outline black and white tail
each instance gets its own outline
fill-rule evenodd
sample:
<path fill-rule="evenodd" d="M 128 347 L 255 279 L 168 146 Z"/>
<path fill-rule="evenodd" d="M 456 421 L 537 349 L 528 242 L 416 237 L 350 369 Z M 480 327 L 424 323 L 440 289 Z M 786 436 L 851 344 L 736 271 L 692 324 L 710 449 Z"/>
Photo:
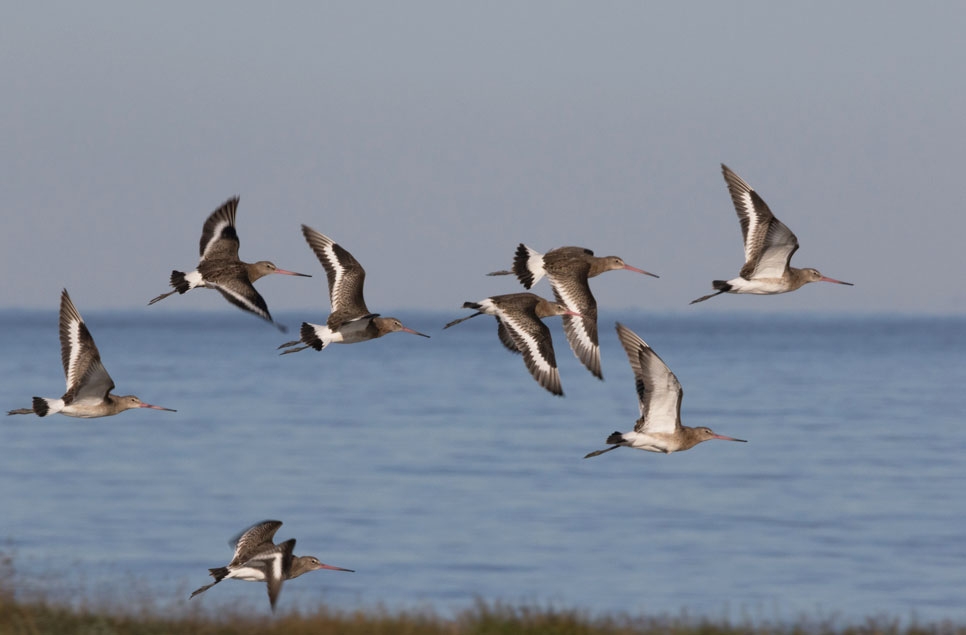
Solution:
<path fill-rule="evenodd" d="M 616 431 L 607 437 L 606 444 L 619 444 L 624 442 L 623 433 L 619 432 L 620 431 Z"/>
<path fill-rule="evenodd" d="M 300 331 L 301 341 L 318 351 L 322 351 L 329 342 L 322 339 L 318 334 L 315 327 L 311 324 L 303 321 Z"/>
<path fill-rule="evenodd" d="M 41 397 L 33 397 L 32 402 L 33 410 L 39 417 L 43 417 L 47 415 L 50 409 L 48 403 L 46 399 Z"/>
<path fill-rule="evenodd" d="M 521 242 L 516 250 L 513 267 L 513 271 L 526 289 L 530 289 L 545 273 L 543 267 L 543 255 L 528 247 Z"/>
<path fill-rule="evenodd" d="M 170 279 L 170 285 L 176 289 L 179 294 L 184 294 L 191 288 L 190 284 L 186 279 L 186 275 L 184 272 L 173 270 Z"/>
<path fill-rule="evenodd" d="M 192 284 L 188 281 L 187 276 L 184 272 L 173 270 L 169 280 L 170 285 L 174 290 L 161 294 L 148 302 L 148 305 L 152 305 L 167 297 L 177 292 L 182 295 L 192 288 Z M 201 277 L 196 270 L 194 273 L 196 278 L 200 283 Z"/>
<path fill-rule="evenodd" d="M 543 266 L 543 255 L 531 249 L 521 242 L 516 249 L 512 270 L 504 270 L 488 273 L 489 276 L 506 275 L 512 274 L 516 276 L 526 289 L 530 289 L 545 273 Z"/>

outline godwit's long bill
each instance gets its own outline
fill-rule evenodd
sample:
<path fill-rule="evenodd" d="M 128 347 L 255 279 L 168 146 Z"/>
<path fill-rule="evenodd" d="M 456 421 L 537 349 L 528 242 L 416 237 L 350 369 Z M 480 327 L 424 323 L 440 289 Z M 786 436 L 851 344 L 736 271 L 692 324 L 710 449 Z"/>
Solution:
<path fill-rule="evenodd" d="M 256 524 L 247 529 L 229 543 L 234 547 L 234 556 L 227 566 L 208 569 L 215 581 L 192 592 L 189 599 L 198 595 L 225 579 L 237 579 L 247 581 L 266 582 L 271 607 L 274 612 L 283 581 L 297 577 L 310 571 L 322 569 L 349 572 L 353 570 L 325 564 L 312 556 L 293 556 L 296 539 L 290 539 L 278 545 L 273 544 L 273 537 L 283 523 L 276 520 L 267 520 Z"/>
<path fill-rule="evenodd" d="M 100 354 L 88 329 L 65 289 L 61 296 L 59 326 L 62 362 L 66 378 L 66 391 L 60 399 L 33 397 L 32 408 L 24 408 L 8 411 L 8 415 L 34 413 L 41 417 L 57 413 L 73 417 L 92 418 L 114 415 L 129 409 L 145 408 L 175 412 L 172 409 L 145 403 L 133 395 L 118 396 L 110 393 L 116 386 L 101 361 Z"/>
<path fill-rule="evenodd" d="M 562 319 L 568 342 L 574 353 L 584 366 L 595 376 L 602 379 L 597 321 L 597 304 L 589 286 L 588 279 L 608 271 L 626 270 L 654 277 L 659 276 L 627 264 L 618 256 L 595 257 L 591 250 L 574 246 L 560 247 L 541 254 L 520 242 L 516 251 L 512 271 L 497 271 L 486 274 L 491 276 L 514 274 L 528 290 L 545 275 L 551 284 L 556 300 L 578 315 L 564 315 Z"/>
<path fill-rule="evenodd" d="M 404 332 L 428 338 L 429 336 L 404 326 L 396 317 L 384 317 L 370 312 L 366 305 L 363 294 L 365 272 L 361 264 L 346 250 L 330 238 L 303 224 L 302 229 L 303 236 L 327 273 L 331 310 L 325 326 L 303 322 L 300 331 L 300 339 L 282 344 L 278 348 L 288 348 L 282 355 L 311 348 L 320 351 L 331 343 L 349 344 L 378 338 L 393 332 Z M 293 349 L 300 343 L 305 344 Z"/>
<path fill-rule="evenodd" d="M 476 313 L 452 321 L 445 325 L 444 329 L 479 315 L 485 314 L 494 316 L 498 324 L 498 337 L 506 348 L 512 352 L 522 354 L 526 365 L 532 376 L 539 384 L 552 393 L 559 396 L 563 395 L 558 369 L 556 363 L 550 331 L 540 318 L 561 315 L 580 316 L 561 303 L 548 301 L 532 293 L 516 293 L 489 297 L 479 302 L 465 302 L 462 308 L 475 309 Z"/>
<path fill-rule="evenodd" d="M 284 332 L 287 328 L 274 322 L 269 312 L 266 302 L 253 286 L 255 281 L 268 274 L 279 274 L 304 277 L 311 276 L 278 268 L 274 263 L 267 261 L 248 263 L 240 260 L 238 254 L 240 242 L 235 227 L 235 218 L 239 198 L 234 196 L 213 212 L 205 222 L 200 242 L 200 260 L 196 270 L 186 273 L 175 270 L 171 272 L 170 285 L 175 289 L 155 297 L 148 304 L 153 304 L 177 292 L 183 294 L 196 287 L 212 288 L 221 293 L 229 302 L 270 322 Z"/>
<path fill-rule="evenodd" d="M 793 291 L 808 283 L 820 281 L 853 286 L 851 283 L 823 276 L 818 270 L 811 268 L 798 269 L 790 266 L 790 260 L 799 246 L 797 238 L 793 232 L 773 215 L 766 203 L 748 184 L 722 163 L 722 169 L 742 230 L 745 254 L 745 263 L 736 278 L 727 281 L 714 279 L 712 285 L 716 292 L 693 300 L 691 305 L 725 293 L 752 294 L 775 294 Z"/>
<path fill-rule="evenodd" d="M 682 426 L 680 412 L 683 390 L 677 378 L 655 352 L 635 333 L 621 324 L 616 324 L 618 336 L 626 352 L 635 377 L 641 415 L 631 432 L 613 432 L 606 440 L 611 447 L 588 453 L 584 458 L 594 457 L 622 446 L 654 452 L 670 453 L 689 449 L 699 443 L 712 439 L 741 442 L 745 440 L 720 435 L 705 427 L 693 427 Z"/>

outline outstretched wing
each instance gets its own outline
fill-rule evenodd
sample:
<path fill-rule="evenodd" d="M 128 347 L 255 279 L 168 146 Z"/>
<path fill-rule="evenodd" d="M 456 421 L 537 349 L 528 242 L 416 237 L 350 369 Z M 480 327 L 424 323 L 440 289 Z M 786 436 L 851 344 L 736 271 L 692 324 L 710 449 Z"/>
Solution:
<path fill-rule="evenodd" d="M 99 352 L 85 323 L 69 297 L 68 292 L 64 288 L 61 298 L 59 327 L 62 361 L 66 378 L 66 390 L 63 400 L 67 403 L 89 400 L 102 401 L 115 386 L 113 381 L 101 362 Z"/>
<path fill-rule="evenodd" d="M 237 566 L 243 564 L 264 551 L 274 548 L 273 537 L 283 523 L 276 520 L 265 520 L 251 526 L 232 539 L 229 544 L 233 546 L 235 550 L 229 567 Z"/>
<path fill-rule="evenodd" d="M 366 306 L 363 295 L 365 272 L 361 264 L 346 250 L 336 243 L 332 239 L 303 224 L 302 231 L 307 242 L 326 272 L 328 281 L 331 312 L 360 317 L 370 313 Z"/>
<path fill-rule="evenodd" d="M 683 396 L 683 390 L 676 377 L 656 353 L 636 334 L 618 322 L 617 327 L 618 337 L 627 354 L 634 375 L 641 416 L 635 426 L 635 431 L 639 432 L 673 434 L 681 428 L 680 415 L 680 407 Z"/>
<path fill-rule="evenodd" d="M 526 366 L 535 380 L 546 389 L 556 395 L 563 394 L 553 348 L 551 334 L 546 325 L 533 314 L 501 311 L 498 317 L 515 343 L 517 350 L 522 353 Z M 501 341 L 505 340 L 501 335 Z"/>
<path fill-rule="evenodd" d="M 239 241 L 235 226 L 235 216 L 239 200 L 237 196 L 229 199 L 218 208 L 209 216 L 204 225 L 200 242 L 200 255 L 202 260 L 218 260 L 225 259 L 238 260 Z"/>
<path fill-rule="evenodd" d="M 556 299 L 570 310 L 579 313 L 581 317 L 566 315 L 561 316 L 567 340 L 578 359 L 595 377 L 602 378 L 597 323 L 597 303 L 589 287 L 588 278 L 590 263 L 585 259 L 570 259 L 566 267 L 554 268 L 548 271 L 548 278 L 552 286 Z M 554 250 L 551 254 L 556 254 L 559 250 Z M 581 249 L 579 248 L 559 248 L 563 249 Z"/>
<path fill-rule="evenodd" d="M 745 252 L 745 263 L 739 274 L 746 279 L 757 278 L 780 278 L 784 274 L 792 255 L 798 248 L 797 238 L 791 230 L 775 217 L 765 202 L 745 181 L 722 163 L 722 171 L 738 216 L 743 236 Z"/>
<path fill-rule="evenodd" d="M 517 342 L 513 335 L 508 330 L 504 323 L 497 317 L 498 331 L 498 337 L 507 350 L 517 354 L 521 354 L 521 350 L 517 346 Z"/>

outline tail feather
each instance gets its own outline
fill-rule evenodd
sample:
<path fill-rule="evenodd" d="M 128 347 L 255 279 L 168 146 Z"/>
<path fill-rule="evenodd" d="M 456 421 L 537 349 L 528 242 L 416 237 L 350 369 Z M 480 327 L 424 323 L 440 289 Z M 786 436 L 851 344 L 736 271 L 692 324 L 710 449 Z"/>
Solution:
<path fill-rule="evenodd" d="M 542 254 L 531 249 L 521 242 L 516 250 L 513 267 L 513 271 L 526 289 L 530 289 L 544 274 L 542 263 Z M 540 262 L 536 261 L 539 257 Z"/>
<path fill-rule="evenodd" d="M 148 305 L 152 305 L 167 297 L 168 297 L 176 292 L 183 294 L 190 290 L 191 286 L 187 280 L 184 272 L 173 270 L 170 277 L 170 286 L 174 287 L 174 290 L 162 294 L 150 300 Z"/>
<path fill-rule="evenodd" d="M 170 285 L 176 289 L 179 294 L 185 294 L 190 288 L 190 284 L 186 279 L 186 275 L 184 272 L 173 270 L 170 279 Z"/>
<path fill-rule="evenodd" d="M 32 403 L 33 411 L 40 417 L 44 417 L 49 413 L 50 409 L 48 402 L 45 398 L 39 397 L 33 397 Z"/>
<path fill-rule="evenodd" d="M 324 340 L 318 336 L 317 332 L 314 326 L 306 322 L 303 322 L 300 329 L 301 341 L 318 351 L 322 351 L 329 342 Z"/>
<path fill-rule="evenodd" d="M 623 433 L 619 432 L 620 431 L 616 431 L 609 435 L 606 441 L 607 444 L 616 444 L 623 443 L 624 441 Z"/>

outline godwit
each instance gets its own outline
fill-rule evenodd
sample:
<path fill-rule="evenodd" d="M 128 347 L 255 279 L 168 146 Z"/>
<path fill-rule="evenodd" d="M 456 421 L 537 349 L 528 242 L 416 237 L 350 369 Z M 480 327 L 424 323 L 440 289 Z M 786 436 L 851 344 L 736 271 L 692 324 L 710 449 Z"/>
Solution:
<path fill-rule="evenodd" d="M 654 351 L 635 333 L 618 322 L 616 326 L 619 338 L 628 356 L 635 378 L 641 416 L 637 421 L 633 431 L 624 433 L 614 432 L 605 441 L 613 446 L 589 453 L 583 458 L 590 458 L 623 446 L 654 452 L 670 453 L 689 449 L 699 443 L 712 439 L 742 442 L 747 441 L 716 434 L 708 427 L 693 428 L 681 425 L 680 410 L 683 390 L 676 377 Z"/>
<path fill-rule="evenodd" d="M 352 570 L 321 563 L 317 558 L 310 556 L 293 556 L 296 539 L 290 539 L 278 545 L 273 544 L 274 535 L 283 523 L 276 520 L 267 520 L 256 524 L 247 529 L 229 543 L 234 546 L 234 555 L 230 563 L 224 567 L 210 568 L 209 573 L 215 581 L 199 588 L 191 593 L 189 599 L 205 591 L 224 579 L 236 579 L 248 581 L 266 582 L 272 610 L 275 610 L 276 603 L 283 581 L 297 577 L 307 572 L 322 569 L 351 572 Z"/>
<path fill-rule="evenodd" d="M 126 410 L 136 408 L 147 408 L 175 412 L 171 409 L 145 403 L 133 395 L 118 396 L 110 393 L 116 386 L 101 361 L 98 349 L 87 327 L 65 289 L 61 297 L 59 327 L 62 361 L 67 382 L 65 394 L 59 399 L 33 397 L 33 407 L 8 411 L 7 415 L 34 413 L 41 417 L 56 413 L 73 417 L 92 418 L 115 415 Z"/>
<path fill-rule="evenodd" d="M 330 238 L 303 224 L 302 232 L 307 242 L 326 271 L 328 281 L 331 310 L 325 326 L 303 322 L 300 331 L 300 339 L 282 344 L 278 348 L 289 348 L 282 355 L 297 352 L 310 347 L 320 352 L 330 343 L 354 343 L 379 338 L 389 333 L 401 331 L 428 338 L 429 336 L 406 327 L 395 317 L 381 317 L 367 309 L 363 295 L 365 272 L 361 264 L 346 250 Z M 292 348 L 300 343 L 306 344 L 297 348 Z"/>
<path fill-rule="evenodd" d="M 552 393 L 559 396 L 563 395 L 554 353 L 550 331 L 540 318 L 561 315 L 580 316 L 561 303 L 551 302 L 532 293 L 516 293 L 490 297 L 478 302 L 465 302 L 462 307 L 477 310 L 471 315 L 449 322 L 444 329 L 479 315 L 485 314 L 495 316 L 498 323 L 498 337 L 508 350 L 522 354 L 526 365 L 532 376 L 539 384 Z"/>
<path fill-rule="evenodd" d="M 793 232 L 773 215 L 766 203 L 746 182 L 722 163 L 722 171 L 741 225 L 744 240 L 745 262 L 737 278 L 727 281 L 715 280 L 711 283 L 716 292 L 693 300 L 691 305 L 725 293 L 776 294 L 795 290 L 810 282 L 822 281 L 854 286 L 850 283 L 826 277 L 814 268 L 799 269 L 789 266 L 791 258 L 799 246 L 797 238 Z"/>
<path fill-rule="evenodd" d="M 542 255 L 520 242 L 516 252 L 512 271 L 498 271 L 487 274 L 492 276 L 514 274 L 528 290 L 546 274 L 557 300 L 579 316 L 565 314 L 562 319 L 567 339 L 575 355 L 592 374 L 602 380 L 597 323 L 597 304 L 589 286 L 588 279 L 609 271 L 623 269 L 655 277 L 653 273 L 628 265 L 618 256 L 595 257 L 591 250 L 574 246 L 555 248 Z"/>
<path fill-rule="evenodd" d="M 287 330 L 284 326 L 275 323 L 262 296 L 255 289 L 252 283 L 264 276 L 274 274 L 309 277 L 309 275 L 285 270 L 268 261 L 249 263 L 241 261 L 238 256 L 239 240 L 235 227 L 235 217 L 239 198 L 234 196 L 213 212 L 205 222 L 200 243 L 200 260 L 196 269 L 188 274 L 176 270 L 171 273 L 170 284 L 175 290 L 156 296 L 148 303 L 151 305 L 177 292 L 183 294 L 196 287 L 212 288 L 220 292 L 229 302 L 270 322 L 283 332 Z"/>

